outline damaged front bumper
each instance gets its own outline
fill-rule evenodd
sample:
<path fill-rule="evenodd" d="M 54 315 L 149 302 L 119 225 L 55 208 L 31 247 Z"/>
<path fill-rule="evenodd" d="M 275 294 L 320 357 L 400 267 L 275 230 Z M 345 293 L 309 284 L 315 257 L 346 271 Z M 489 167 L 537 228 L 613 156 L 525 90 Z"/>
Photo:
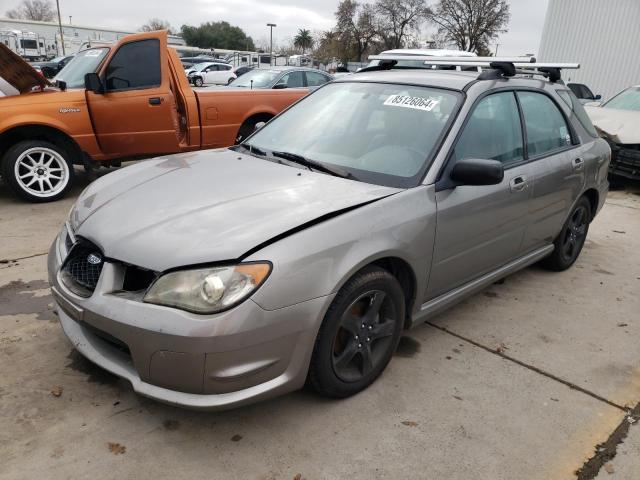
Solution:
<path fill-rule="evenodd" d="M 613 142 L 610 138 L 605 138 L 609 144 L 611 149 L 611 160 L 609 168 L 609 174 L 635 180 L 640 180 L 640 144 L 621 144 Z"/>

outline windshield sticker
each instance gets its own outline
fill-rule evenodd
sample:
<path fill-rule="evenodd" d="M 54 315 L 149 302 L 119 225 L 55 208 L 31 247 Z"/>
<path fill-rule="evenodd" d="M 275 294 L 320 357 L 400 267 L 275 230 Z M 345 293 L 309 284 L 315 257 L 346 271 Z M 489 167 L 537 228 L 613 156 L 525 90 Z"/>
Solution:
<path fill-rule="evenodd" d="M 439 101 L 430 98 L 416 97 L 404 95 L 390 95 L 384 103 L 384 105 L 416 109 L 420 110 L 429 111 L 436 107 Z"/>

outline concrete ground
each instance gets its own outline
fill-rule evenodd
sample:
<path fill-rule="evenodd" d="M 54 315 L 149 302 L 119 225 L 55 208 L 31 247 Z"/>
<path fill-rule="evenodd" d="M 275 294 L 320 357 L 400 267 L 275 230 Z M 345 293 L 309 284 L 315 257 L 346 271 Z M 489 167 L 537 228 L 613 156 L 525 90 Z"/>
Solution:
<path fill-rule="evenodd" d="M 75 198 L 88 181 L 81 177 L 72 195 L 54 204 L 35 205 L 18 202 L 0 185 L 0 478 L 141 478 L 146 477 L 274 479 L 398 478 L 427 479 L 575 479 L 589 479 L 638 480 L 640 471 L 640 355 L 640 187 L 610 193 L 605 208 L 593 224 L 584 250 L 575 267 L 564 273 L 549 273 L 535 266 L 511 276 L 426 324 L 408 332 L 388 369 L 372 387 L 353 398 L 332 402 L 305 391 L 244 408 L 221 413 L 198 413 L 166 406 L 135 395 L 128 385 L 85 360 L 71 348 L 58 325 L 46 279 L 46 252 Z"/>

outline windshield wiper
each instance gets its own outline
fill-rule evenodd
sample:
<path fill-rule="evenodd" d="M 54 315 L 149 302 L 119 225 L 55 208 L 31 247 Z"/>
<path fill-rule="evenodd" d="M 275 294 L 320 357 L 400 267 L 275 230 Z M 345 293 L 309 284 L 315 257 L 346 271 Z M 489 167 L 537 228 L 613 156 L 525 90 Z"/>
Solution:
<path fill-rule="evenodd" d="M 281 158 L 307 167 L 307 168 L 317 170 L 341 178 L 349 178 L 356 179 L 351 173 L 336 167 L 330 167 L 320 162 L 306 158 L 304 156 L 289 152 L 272 151 L 271 154 L 275 157 Z"/>
<path fill-rule="evenodd" d="M 235 147 L 239 147 L 243 148 L 248 151 L 248 153 L 252 155 L 256 155 L 261 157 L 265 157 L 267 156 L 266 152 L 257 147 L 254 146 L 248 143 L 242 143 L 238 145 Z"/>

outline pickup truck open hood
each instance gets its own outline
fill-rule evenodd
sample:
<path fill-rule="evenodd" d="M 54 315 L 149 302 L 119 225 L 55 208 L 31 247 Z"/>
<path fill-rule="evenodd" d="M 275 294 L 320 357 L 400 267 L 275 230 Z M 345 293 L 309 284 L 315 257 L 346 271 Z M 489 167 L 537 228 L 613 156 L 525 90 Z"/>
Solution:
<path fill-rule="evenodd" d="M 71 224 L 77 234 L 97 244 L 107 257 L 157 271 L 204 263 L 238 259 L 250 250 L 294 229 L 320 219 L 396 193 L 398 189 L 357 182 L 280 164 L 225 149 L 175 155 L 144 162 L 105 176 L 89 186 L 79 199 L 71 216 Z"/>
<path fill-rule="evenodd" d="M 35 70 L 23 59 L 12 51 L 4 44 L 0 42 L 0 77 L 21 93 L 25 93 L 30 91 L 35 87 L 43 88 L 52 84 L 42 76 Z"/>
<path fill-rule="evenodd" d="M 636 111 L 600 107 L 586 106 L 585 108 L 592 122 L 599 132 L 607 137 L 615 143 L 622 144 L 640 144 L 640 112 Z"/>

